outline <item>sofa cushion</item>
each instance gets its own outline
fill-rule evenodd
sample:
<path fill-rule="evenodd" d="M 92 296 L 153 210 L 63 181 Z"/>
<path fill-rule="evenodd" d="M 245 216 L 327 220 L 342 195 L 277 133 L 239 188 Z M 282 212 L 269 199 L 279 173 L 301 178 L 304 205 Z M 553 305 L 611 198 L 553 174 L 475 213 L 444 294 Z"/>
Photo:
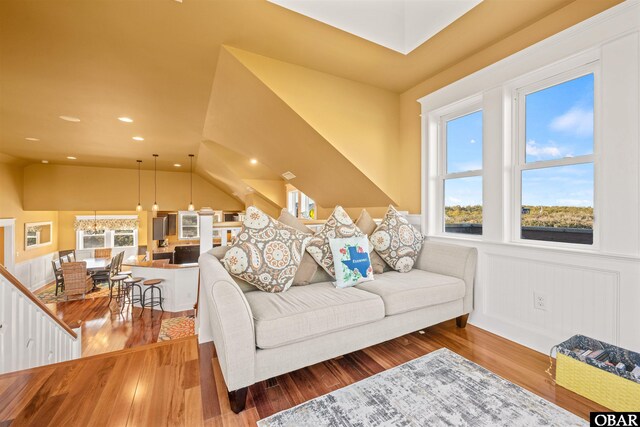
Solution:
<path fill-rule="evenodd" d="M 266 292 L 276 293 L 285 291 L 290 287 L 299 266 L 307 244 L 311 236 L 278 222 L 254 206 L 249 206 L 246 211 L 246 215 L 242 227 L 234 243 L 224 256 L 222 262 L 229 273 L 253 285 Z"/>
<path fill-rule="evenodd" d="M 319 231 L 311 239 L 306 247 L 307 251 L 322 268 L 333 277 L 335 277 L 335 272 L 333 258 L 329 242 L 329 239 L 336 238 L 344 238 L 362 236 L 363 234 L 356 226 L 346 212 L 341 206 L 336 206 L 333 212 Z"/>
<path fill-rule="evenodd" d="M 424 236 L 403 217 L 394 207 L 390 205 L 381 223 L 372 234 L 370 240 L 375 250 L 384 260 L 388 264 L 395 270 L 405 273 L 411 270 L 419 254 L 423 244 Z"/>
<path fill-rule="evenodd" d="M 463 298 L 465 294 L 465 284 L 463 280 L 453 277 L 429 272 L 418 269 L 414 269 L 406 273 L 402 273 L 394 271 L 384 273 L 376 276 L 376 280 L 359 284 L 355 288 L 375 294 L 381 297 L 384 303 L 386 316 L 394 315 L 434 305 L 450 302 Z"/>
<path fill-rule="evenodd" d="M 366 209 L 363 209 L 355 224 L 359 230 L 370 238 L 377 227 L 377 225 Z M 392 270 L 374 249 L 372 244 L 370 244 L 370 258 L 374 274 L 380 274 L 386 271 Z"/>
<path fill-rule="evenodd" d="M 353 288 L 337 289 L 330 283 L 324 282 L 303 286 L 293 287 L 284 293 L 273 294 L 261 292 L 252 292 L 245 294 L 252 311 L 255 322 L 256 343 L 259 348 L 273 348 L 382 319 L 386 312 L 381 298 L 375 294 Z"/>
<path fill-rule="evenodd" d="M 297 271 L 294 277 L 292 285 L 297 286 L 306 285 L 310 284 L 313 277 L 318 269 L 318 264 L 308 252 L 305 252 Z M 311 236 L 315 233 L 312 230 L 302 223 L 285 208 L 282 210 L 278 220 L 281 223 L 298 230 Z"/>

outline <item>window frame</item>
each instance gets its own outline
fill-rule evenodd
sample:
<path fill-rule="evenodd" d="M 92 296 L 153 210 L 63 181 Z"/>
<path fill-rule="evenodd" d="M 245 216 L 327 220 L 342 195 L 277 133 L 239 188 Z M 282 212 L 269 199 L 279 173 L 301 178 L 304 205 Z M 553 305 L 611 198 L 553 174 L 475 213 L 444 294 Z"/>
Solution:
<path fill-rule="evenodd" d="M 132 230 L 134 241 L 132 246 L 114 246 L 115 242 L 115 230 L 104 230 L 105 242 L 104 247 L 94 248 L 84 248 L 84 231 L 80 230 L 76 230 L 76 250 L 90 250 L 106 248 L 119 249 L 137 248 L 139 243 L 138 237 L 138 227 L 137 229 Z M 137 219 L 137 216 L 125 215 L 98 215 L 97 217 L 91 216 L 76 216 L 76 219 L 95 219 L 93 218 L 102 219 Z"/>
<path fill-rule="evenodd" d="M 601 97 L 600 90 L 600 70 L 598 61 L 593 61 L 586 64 L 568 66 L 565 70 L 551 74 L 535 73 L 526 80 L 520 80 L 516 88 L 512 89 L 513 107 L 512 111 L 513 147 L 513 154 L 511 162 L 513 171 L 512 175 L 511 240 L 514 243 L 537 246 L 598 251 L 600 248 L 598 179 L 599 173 L 598 160 L 600 156 L 600 133 L 599 118 Z M 594 202 L 593 241 L 591 245 L 578 243 L 558 242 L 546 240 L 523 239 L 521 235 L 522 221 L 522 171 L 537 170 L 561 166 L 593 164 L 594 173 L 593 186 Z M 593 150 L 592 154 L 548 160 L 542 160 L 526 163 L 526 95 L 540 91 L 585 76 L 592 73 L 594 81 L 593 105 L 594 111 Z"/>
<path fill-rule="evenodd" d="M 450 232 L 446 232 L 445 205 L 445 185 L 446 181 L 451 179 L 475 177 L 479 176 L 482 180 L 483 192 L 482 190 L 483 209 L 484 207 L 484 129 L 485 114 L 483 110 L 483 104 L 481 95 L 461 102 L 443 112 L 437 119 L 437 150 L 438 154 L 437 159 L 437 192 L 436 199 L 438 202 L 436 209 L 436 218 L 435 231 L 434 235 L 476 240 L 482 240 L 483 234 L 478 235 Z M 447 168 L 447 122 L 472 114 L 481 110 L 483 119 L 482 126 L 483 139 L 482 148 L 482 168 L 474 171 L 469 171 L 448 173 Z M 483 224 L 484 222 L 484 208 L 483 210 Z"/>
<path fill-rule="evenodd" d="M 178 240 L 200 240 L 200 217 L 197 212 L 193 211 L 178 211 Z M 196 216 L 196 224 L 195 226 L 197 231 L 196 236 L 190 237 L 185 237 L 183 234 L 183 218 L 187 216 Z M 193 227 L 192 225 L 187 227 Z"/>

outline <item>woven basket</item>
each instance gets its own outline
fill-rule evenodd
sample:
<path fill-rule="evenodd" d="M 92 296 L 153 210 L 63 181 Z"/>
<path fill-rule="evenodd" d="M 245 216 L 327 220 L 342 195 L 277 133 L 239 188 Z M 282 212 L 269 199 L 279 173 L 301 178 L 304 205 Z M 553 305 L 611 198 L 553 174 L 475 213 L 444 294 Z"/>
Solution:
<path fill-rule="evenodd" d="M 628 373 L 592 359 L 581 360 L 572 350 L 576 348 L 588 350 L 604 350 L 612 355 L 613 359 L 628 364 L 640 364 L 640 354 L 625 350 L 615 346 L 580 335 L 577 335 L 557 346 L 556 383 L 561 386 L 615 411 L 640 411 L 640 381 L 634 378 Z"/>

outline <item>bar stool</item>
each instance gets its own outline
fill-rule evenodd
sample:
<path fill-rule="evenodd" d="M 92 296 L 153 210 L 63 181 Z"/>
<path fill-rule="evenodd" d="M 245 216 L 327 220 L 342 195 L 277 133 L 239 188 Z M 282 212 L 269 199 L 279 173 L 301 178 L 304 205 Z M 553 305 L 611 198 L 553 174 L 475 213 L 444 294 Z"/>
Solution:
<path fill-rule="evenodd" d="M 163 282 L 163 279 L 151 279 L 143 281 L 143 285 L 149 288 L 144 290 L 142 304 L 142 311 L 140 316 L 142 316 L 144 309 L 148 307 L 153 310 L 154 306 L 160 305 L 162 311 L 164 311 L 162 304 L 162 290 L 160 287 L 156 286 L 162 282 Z M 156 289 L 158 292 L 158 298 L 154 297 L 154 292 Z M 152 292 L 148 301 L 147 299 L 147 292 Z"/>
<path fill-rule="evenodd" d="M 142 306 L 143 300 L 143 292 L 140 283 L 145 279 L 141 277 L 127 277 L 123 282 L 125 285 L 128 296 L 129 301 L 132 307 L 133 312 L 133 303 L 140 303 Z M 135 296 L 135 291 L 136 287 L 138 291 L 138 297 Z"/>
<path fill-rule="evenodd" d="M 126 285 L 122 282 L 129 277 L 125 275 L 116 275 L 111 277 L 110 278 L 111 285 L 110 288 L 110 294 L 109 305 L 113 298 L 113 287 L 117 284 L 116 298 L 116 302 L 120 304 L 122 300 L 129 298 Z"/>

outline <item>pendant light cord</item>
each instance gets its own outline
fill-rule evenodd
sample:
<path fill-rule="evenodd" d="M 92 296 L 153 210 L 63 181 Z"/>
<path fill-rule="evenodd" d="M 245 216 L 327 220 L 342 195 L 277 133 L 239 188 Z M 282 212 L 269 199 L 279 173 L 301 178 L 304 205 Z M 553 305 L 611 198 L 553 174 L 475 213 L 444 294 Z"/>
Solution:
<path fill-rule="evenodd" d="M 157 159 L 158 155 L 156 154 L 154 154 L 154 205 L 157 205 Z"/>
<path fill-rule="evenodd" d="M 192 206 L 193 202 L 193 175 L 192 164 L 194 155 L 192 154 L 188 155 L 190 156 L 190 203 Z"/>

